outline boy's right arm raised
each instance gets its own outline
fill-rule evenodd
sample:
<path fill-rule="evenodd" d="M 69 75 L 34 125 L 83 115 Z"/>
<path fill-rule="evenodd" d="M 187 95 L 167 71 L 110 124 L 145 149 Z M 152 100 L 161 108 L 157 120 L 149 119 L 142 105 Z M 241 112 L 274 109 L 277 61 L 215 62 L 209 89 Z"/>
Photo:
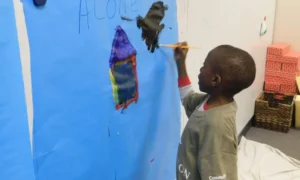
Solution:
<path fill-rule="evenodd" d="M 203 98 L 203 94 L 197 93 L 193 90 L 187 71 L 186 66 L 186 58 L 188 51 L 189 50 L 185 48 L 181 48 L 181 46 L 187 46 L 187 42 L 183 42 L 177 44 L 178 47 L 174 49 L 174 57 L 177 65 L 178 75 L 178 83 L 180 90 L 180 95 L 181 101 L 185 109 L 187 116 L 190 117 L 190 116 L 199 104 Z"/>

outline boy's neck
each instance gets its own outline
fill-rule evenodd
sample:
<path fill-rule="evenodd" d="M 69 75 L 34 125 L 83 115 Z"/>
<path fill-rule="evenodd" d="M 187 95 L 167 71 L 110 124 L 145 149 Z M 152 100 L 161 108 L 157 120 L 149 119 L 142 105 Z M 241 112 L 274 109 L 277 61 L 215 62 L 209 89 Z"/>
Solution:
<path fill-rule="evenodd" d="M 228 97 L 221 95 L 210 95 L 207 101 L 207 106 L 209 109 L 212 108 L 220 106 L 227 104 L 228 104 L 234 101 L 234 98 L 232 97 Z"/>

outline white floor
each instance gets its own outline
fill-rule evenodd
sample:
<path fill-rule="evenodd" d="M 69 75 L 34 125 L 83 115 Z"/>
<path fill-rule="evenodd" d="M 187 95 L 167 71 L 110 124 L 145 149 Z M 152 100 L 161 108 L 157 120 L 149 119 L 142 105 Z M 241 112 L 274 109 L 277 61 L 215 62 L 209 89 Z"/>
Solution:
<path fill-rule="evenodd" d="M 279 150 L 268 145 L 249 140 L 244 137 L 240 141 L 238 156 L 239 160 L 238 164 L 239 170 L 239 180 L 300 180 L 300 161 L 297 160 L 286 155 Z"/>

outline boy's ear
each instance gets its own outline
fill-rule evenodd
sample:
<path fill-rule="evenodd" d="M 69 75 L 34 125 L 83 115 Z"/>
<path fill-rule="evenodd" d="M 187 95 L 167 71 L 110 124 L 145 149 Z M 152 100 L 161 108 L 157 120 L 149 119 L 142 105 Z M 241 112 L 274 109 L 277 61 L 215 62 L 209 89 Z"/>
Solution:
<path fill-rule="evenodd" d="M 220 75 L 216 74 L 213 79 L 212 82 L 212 86 L 215 87 L 219 86 L 221 84 L 221 80 L 222 80 Z"/>

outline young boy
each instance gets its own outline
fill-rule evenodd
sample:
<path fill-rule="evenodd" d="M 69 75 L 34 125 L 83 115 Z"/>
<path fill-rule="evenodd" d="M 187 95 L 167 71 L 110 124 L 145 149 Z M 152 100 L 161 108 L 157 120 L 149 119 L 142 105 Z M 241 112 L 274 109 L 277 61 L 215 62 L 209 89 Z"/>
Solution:
<path fill-rule="evenodd" d="M 255 79 L 256 69 L 255 63 L 252 57 L 246 52 L 238 48 L 227 45 L 222 45 L 215 48 L 209 52 L 202 67 L 198 76 L 199 90 L 207 94 L 203 94 L 194 92 L 186 70 L 185 61 L 188 49 L 180 48 L 188 43 L 178 43 L 178 48 L 174 49 L 174 54 L 178 69 L 180 93 L 182 103 L 183 103 L 186 113 L 189 118 L 181 138 L 181 142 L 178 149 L 176 175 L 178 180 L 238 180 L 237 153 L 236 114 L 237 106 L 234 100 L 234 96 L 241 91 L 249 87 Z"/>

